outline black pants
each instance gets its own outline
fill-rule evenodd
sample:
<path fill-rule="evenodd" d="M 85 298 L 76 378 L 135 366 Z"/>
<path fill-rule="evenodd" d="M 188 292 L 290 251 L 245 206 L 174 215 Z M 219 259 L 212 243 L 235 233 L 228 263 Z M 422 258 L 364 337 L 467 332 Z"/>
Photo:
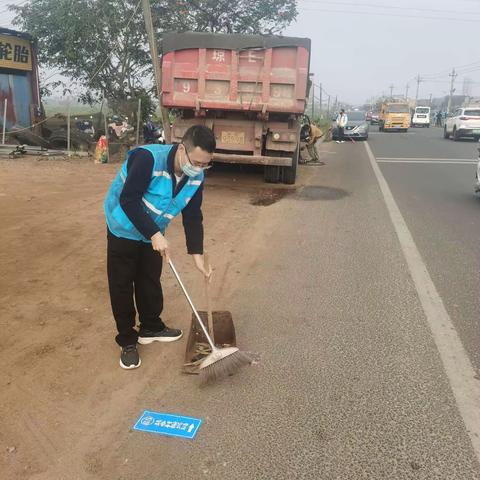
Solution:
<path fill-rule="evenodd" d="M 163 309 L 163 295 L 160 280 L 162 268 L 162 256 L 157 252 L 153 250 L 151 245 L 141 241 L 137 241 L 116 237 L 108 230 L 107 237 L 107 267 L 110 297 L 112 309 L 118 332 L 116 340 L 121 347 L 137 343 L 138 333 L 135 328 L 136 305 L 139 316 L 140 326 L 149 330 L 161 331 L 165 326 L 160 317 Z"/>
<path fill-rule="evenodd" d="M 344 141 L 344 127 L 338 127 L 338 140 L 340 141 Z"/>

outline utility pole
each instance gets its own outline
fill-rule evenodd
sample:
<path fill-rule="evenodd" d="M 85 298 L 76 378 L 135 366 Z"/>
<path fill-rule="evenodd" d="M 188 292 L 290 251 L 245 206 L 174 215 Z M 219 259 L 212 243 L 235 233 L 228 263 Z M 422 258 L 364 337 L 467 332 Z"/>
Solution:
<path fill-rule="evenodd" d="M 409 89 L 409 85 L 407 82 L 406 88 L 405 99 L 408 100 L 408 93 Z"/>
<path fill-rule="evenodd" d="M 453 68 L 452 71 L 452 73 L 448 75 L 451 77 L 451 81 L 449 97 L 447 111 L 447 113 L 451 114 L 451 108 L 452 104 L 453 94 L 455 92 L 454 83 L 456 76 L 457 78 L 457 73 L 455 72 L 455 68 Z"/>
<path fill-rule="evenodd" d="M 7 110 L 8 98 L 6 97 L 5 96 L 4 103 L 3 124 L 2 139 L 2 144 L 6 144 L 5 143 L 6 126 Z"/>
<path fill-rule="evenodd" d="M 312 83 L 312 115 L 312 119 L 314 118 L 315 108 L 315 92 L 314 94 L 315 85 L 316 84 Z"/>
<path fill-rule="evenodd" d="M 162 118 L 163 128 L 167 145 L 171 143 L 171 135 L 170 122 L 167 110 L 162 105 L 162 76 L 158 53 L 157 49 L 157 45 L 153 28 L 153 24 L 151 12 L 150 0 L 142 0 L 142 6 L 150 51 L 154 68 L 154 72 L 157 90 L 157 94 L 159 99 Z"/>
<path fill-rule="evenodd" d="M 322 85 L 320 82 L 319 89 L 319 115 L 321 119 L 322 117 Z"/>
<path fill-rule="evenodd" d="M 138 100 L 137 120 L 136 139 L 136 145 L 139 145 L 140 128 L 141 112 L 141 96 Z"/>
<path fill-rule="evenodd" d="M 420 76 L 421 75 L 418 75 L 416 80 L 417 80 L 416 96 L 415 99 L 415 107 L 417 106 L 419 91 L 419 87 L 422 80 Z"/>
<path fill-rule="evenodd" d="M 338 110 L 338 97 L 337 95 L 335 96 L 334 111 L 337 112 Z"/>
<path fill-rule="evenodd" d="M 390 90 L 390 98 L 393 99 L 393 92 L 394 86 L 393 84 L 389 86 Z"/>
<path fill-rule="evenodd" d="M 327 115 L 330 119 L 330 105 L 331 97 L 332 96 L 328 95 L 327 113 Z"/>
<path fill-rule="evenodd" d="M 71 113 L 70 100 L 68 100 L 67 119 L 67 156 L 70 157 L 71 155 Z"/>
<path fill-rule="evenodd" d="M 429 107 L 431 107 L 432 103 L 432 93 L 430 93 L 429 102 Z"/>

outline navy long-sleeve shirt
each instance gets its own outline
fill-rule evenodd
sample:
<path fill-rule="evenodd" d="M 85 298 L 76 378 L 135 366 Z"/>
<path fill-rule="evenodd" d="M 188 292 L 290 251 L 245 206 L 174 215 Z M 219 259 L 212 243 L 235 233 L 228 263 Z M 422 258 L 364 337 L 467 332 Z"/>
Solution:
<path fill-rule="evenodd" d="M 145 210 L 142 198 L 150 183 L 154 162 L 153 156 L 148 150 L 138 149 L 130 155 L 127 165 L 127 178 L 120 196 L 120 204 L 125 213 L 134 226 L 145 238 L 149 239 L 156 233 L 160 231 L 158 227 Z M 203 217 L 201 209 L 203 197 L 203 182 L 182 212 L 183 223 L 186 239 L 187 250 L 189 254 L 203 254 Z M 173 197 L 184 185 L 188 179 L 184 174 L 178 185 L 174 172 L 174 159 L 178 146 L 173 146 L 167 160 L 167 167 L 172 179 Z"/>

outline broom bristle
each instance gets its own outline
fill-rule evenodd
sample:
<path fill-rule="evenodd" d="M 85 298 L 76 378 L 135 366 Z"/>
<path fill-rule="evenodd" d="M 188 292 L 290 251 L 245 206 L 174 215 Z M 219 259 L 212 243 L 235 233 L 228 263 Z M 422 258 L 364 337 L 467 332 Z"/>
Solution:
<path fill-rule="evenodd" d="M 251 364 L 253 360 L 246 352 L 238 351 L 213 363 L 204 368 L 200 369 L 200 381 L 202 385 L 210 384 L 221 380 L 235 373 L 243 366 Z"/>

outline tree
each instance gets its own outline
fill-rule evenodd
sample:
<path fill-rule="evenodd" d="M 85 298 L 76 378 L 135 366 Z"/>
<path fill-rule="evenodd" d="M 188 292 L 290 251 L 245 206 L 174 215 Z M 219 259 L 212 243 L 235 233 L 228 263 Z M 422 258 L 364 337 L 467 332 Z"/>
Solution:
<path fill-rule="evenodd" d="M 144 88 L 143 80 L 151 74 L 151 66 L 141 11 L 136 0 L 32 0 L 25 5 L 11 7 L 17 14 L 13 22 L 38 40 L 38 57 L 41 66 L 59 70 L 59 72 L 73 81 L 73 87 L 80 87 L 80 99 L 86 103 L 93 103 L 103 97 L 120 101 L 133 95 Z"/>
<path fill-rule="evenodd" d="M 91 104 L 106 97 L 112 108 L 138 96 L 151 94 L 154 88 L 153 73 L 143 17 L 139 0 L 29 0 L 26 4 L 10 7 L 17 14 L 13 22 L 38 40 L 38 57 L 41 66 L 57 70 L 72 81 L 69 85 L 64 85 L 65 93 L 75 88 L 81 101 Z M 278 33 L 297 17 L 296 0 L 190 0 L 151 0 L 154 21 L 159 39 L 164 31 L 200 31 L 238 33 Z"/>
<path fill-rule="evenodd" d="M 160 31 L 204 31 L 216 33 L 248 33 L 252 34 L 279 33 L 295 19 L 298 13 L 296 7 L 296 0 L 168 0 L 152 0 L 152 8 Z"/>

